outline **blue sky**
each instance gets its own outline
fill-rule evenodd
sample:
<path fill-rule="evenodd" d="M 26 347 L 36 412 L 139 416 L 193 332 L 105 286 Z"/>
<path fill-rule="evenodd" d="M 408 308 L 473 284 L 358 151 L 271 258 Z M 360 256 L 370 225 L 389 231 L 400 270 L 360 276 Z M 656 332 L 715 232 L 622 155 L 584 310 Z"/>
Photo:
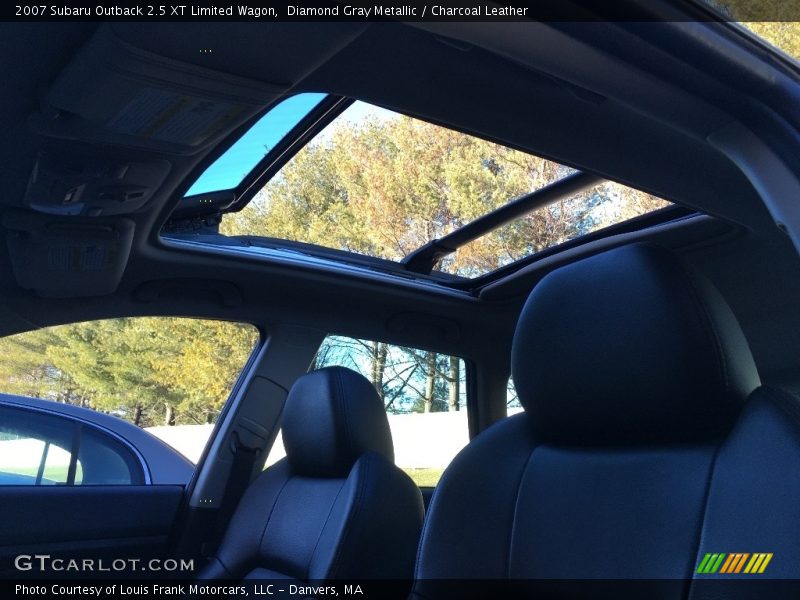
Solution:
<path fill-rule="evenodd" d="M 188 196 L 235 188 L 264 156 L 270 150 L 305 116 L 325 98 L 326 94 L 305 93 L 291 96 L 276 106 L 265 115 L 204 172 L 185 194 Z M 380 119 L 396 118 L 396 113 L 361 102 L 355 102 L 335 120 L 340 121 L 359 122 L 372 115 Z M 329 128 L 325 129 L 317 138 L 324 139 Z"/>

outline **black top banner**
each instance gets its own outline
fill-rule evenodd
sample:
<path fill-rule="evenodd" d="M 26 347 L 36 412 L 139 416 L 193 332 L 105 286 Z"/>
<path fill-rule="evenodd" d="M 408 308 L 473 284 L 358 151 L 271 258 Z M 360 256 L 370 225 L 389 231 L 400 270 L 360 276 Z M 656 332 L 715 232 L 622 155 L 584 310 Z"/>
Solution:
<path fill-rule="evenodd" d="M 782 3 L 756 3 L 742 4 L 736 0 L 606 0 L 602 2 L 595 0 L 496 0 L 381 0 L 377 1 L 357 0 L 289 0 L 282 2 L 263 0 L 143 0 L 72 0 L 53 2 L 30 0 L 18 0 L 17 4 L 0 4 L 0 20 L 9 21 L 231 21 L 298 22 L 340 21 L 355 22 L 403 21 L 416 22 L 469 21 L 482 22 L 505 21 L 698 21 L 711 20 L 800 21 L 800 0 L 788 0 Z"/>

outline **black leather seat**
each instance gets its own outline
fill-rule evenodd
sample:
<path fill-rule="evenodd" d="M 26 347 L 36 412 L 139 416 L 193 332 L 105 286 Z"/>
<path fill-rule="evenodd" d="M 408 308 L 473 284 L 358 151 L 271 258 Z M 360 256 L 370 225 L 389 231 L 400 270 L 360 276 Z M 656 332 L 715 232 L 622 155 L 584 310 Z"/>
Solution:
<path fill-rule="evenodd" d="M 416 570 L 415 598 L 441 597 L 434 578 L 545 579 L 680 578 L 728 577 L 696 573 L 705 553 L 773 553 L 764 575 L 771 578 L 800 578 L 800 403 L 782 390 L 762 387 L 748 346 L 735 317 L 715 289 L 664 248 L 632 244 L 588 258 L 549 273 L 533 290 L 519 318 L 512 349 L 512 374 L 525 412 L 497 423 L 470 443 L 445 472 L 429 508 Z M 685 598 L 688 583 L 672 589 Z M 575 589 L 588 593 L 591 585 Z"/>
<path fill-rule="evenodd" d="M 235 511 L 217 554 L 199 577 L 203 579 L 293 579 L 299 582 L 345 579 L 411 579 L 423 517 L 423 504 L 420 491 L 410 478 L 394 465 L 392 440 L 384 407 L 371 384 L 359 374 L 341 367 L 329 367 L 306 374 L 297 380 L 287 397 L 282 424 L 283 440 L 288 456 L 269 468 L 251 483 Z"/>

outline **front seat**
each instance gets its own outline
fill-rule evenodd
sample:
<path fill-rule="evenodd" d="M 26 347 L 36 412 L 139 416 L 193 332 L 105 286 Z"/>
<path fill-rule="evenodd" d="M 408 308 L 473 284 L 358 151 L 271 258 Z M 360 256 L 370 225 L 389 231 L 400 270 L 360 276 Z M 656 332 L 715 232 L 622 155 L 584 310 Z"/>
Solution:
<path fill-rule="evenodd" d="M 343 367 L 329 367 L 301 376 L 292 387 L 285 403 L 282 428 L 286 457 L 263 472 L 248 487 L 232 517 L 216 555 L 199 575 L 199 579 L 293 579 L 299 583 L 335 580 L 411 579 L 424 511 L 421 493 L 411 479 L 394 465 L 392 439 L 384 407 L 373 386 L 361 375 Z"/>
<path fill-rule="evenodd" d="M 744 573 L 755 554 L 772 554 L 761 577 L 800 578 L 800 402 L 782 390 L 761 386 L 750 350 L 734 315 L 715 289 L 664 248 L 641 244 L 616 248 L 555 270 L 539 281 L 521 311 L 512 345 L 512 374 L 524 413 L 504 419 L 480 435 L 457 456 L 441 479 L 429 509 L 416 569 L 415 599 L 445 597 L 454 591 L 437 579 L 536 579 L 541 587 L 557 585 L 551 580 L 577 580 L 567 597 L 599 596 L 600 579 L 684 580 L 678 585 L 657 584 L 655 596 L 683 598 L 703 578 L 756 578 Z M 703 573 L 706 554 L 724 555 L 715 572 Z"/>

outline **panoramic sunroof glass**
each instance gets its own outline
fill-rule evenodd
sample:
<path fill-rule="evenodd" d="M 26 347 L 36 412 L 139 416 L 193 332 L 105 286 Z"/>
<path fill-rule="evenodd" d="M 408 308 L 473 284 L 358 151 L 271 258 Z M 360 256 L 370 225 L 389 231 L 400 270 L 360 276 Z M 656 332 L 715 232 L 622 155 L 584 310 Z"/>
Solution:
<path fill-rule="evenodd" d="M 487 233 L 479 238 L 462 246 L 438 262 L 435 270 L 467 277 L 477 277 L 563 243 L 672 205 L 665 200 L 611 181 L 606 181 L 570 197 L 537 209 Z"/>
<path fill-rule="evenodd" d="M 312 93 L 302 93 L 287 98 L 269 111 L 223 154 L 205 170 L 184 196 L 191 196 L 236 188 L 264 156 L 325 98 L 326 94 Z"/>
<path fill-rule="evenodd" d="M 260 236 L 302 242 L 397 262 L 430 241 L 442 237 L 519 197 L 576 173 L 566 166 L 485 140 L 357 101 L 352 104 L 301 150 L 256 194 L 243 210 L 223 216 L 220 232 L 229 236 Z M 475 240 L 437 263 L 435 270 L 465 277 L 479 276 L 552 246 L 668 205 L 664 200 L 609 182 L 532 212 Z"/>
<path fill-rule="evenodd" d="M 789 1 L 785 2 L 742 2 L 738 0 L 699 0 L 714 10 L 721 19 L 736 23 L 748 30 L 763 41 L 785 53 L 789 57 L 796 61 L 800 61 L 800 21 L 798 21 L 798 3 Z"/>
<path fill-rule="evenodd" d="M 469 278 L 478 277 L 546 249 L 669 205 L 666 201 L 615 183 L 595 178 L 594 188 L 565 186 L 572 190 L 582 190 L 535 209 L 490 230 L 476 230 L 479 237 L 436 262 L 440 254 L 420 256 L 429 242 L 441 239 L 518 198 L 566 179 L 579 177 L 574 169 L 537 156 L 355 100 L 286 163 L 239 211 L 223 213 L 218 235 L 202 242 L 242 248 L 249 252 L 280 245 L 281 240 L 316 246 L 400 263 L 408 257 L 407 270 L 420 273 L 434 271 Z M 238 186 L 272 148 L 287 136 L 327 95 L 306 93 L 292 96 L 275 106 L 203 173 L 187 192 L 187 196 L 232 189 Z M 333 260 L 347 258 L 338 253 Z"/>

